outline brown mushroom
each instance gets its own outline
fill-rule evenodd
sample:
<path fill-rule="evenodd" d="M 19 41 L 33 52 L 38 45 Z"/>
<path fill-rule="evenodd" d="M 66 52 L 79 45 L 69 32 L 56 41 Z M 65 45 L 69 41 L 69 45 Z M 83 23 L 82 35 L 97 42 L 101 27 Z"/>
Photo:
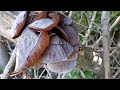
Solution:
<path fill-rule="evenodd" d="M 40 30 L 49 31 L 51 30 L 58 25 L 59 21 L 59 16 L 58 15 L 54 13 L 50 13 L 49 16 L 53 19 L 48 18 L 44 18 L 44 19 L 37 20 L 28 26 L 29 28 L 34 30 L 37 31 L 42 31 Z"/>
<path fill-rule="evenodd" d="M 50 38 L 48 34 L 49 33 L 45 31 L 41 31 L 39 35 L 38 36 L 35 32 L 31 31 L 28 27 L 26 27 L 21 36 L 16 46 L 17 50 L 16 55 L 16 63 L 14 72 L 12 74 L 13 76 L 18 74 L 33 66 L 39 59 L 41 55 L 47 47 L 49 44 Z"/>
<path fill-rule="evenodd" d="M 12 28 L 11 26 L 11 31 L 10 32 L 12 36 L 13 40 L 14 39 L 20 36 L 22 32 L 24 29 L 23 29 L 26 23 L 28 16 L 29 12 L 27 11 L 24 11 L 20 12 L 20 13 L 16 18 L 14 22 Z"/>

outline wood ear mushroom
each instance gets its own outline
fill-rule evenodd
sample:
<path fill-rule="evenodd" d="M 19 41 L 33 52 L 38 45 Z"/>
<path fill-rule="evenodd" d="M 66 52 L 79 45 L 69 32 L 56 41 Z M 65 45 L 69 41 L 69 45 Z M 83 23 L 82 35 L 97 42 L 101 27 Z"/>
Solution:
<path fill-rule="evenodd" d="M 35 15 L 36 14 L 33 19 L 33 22 L 37 20 L 44 19 L 42 18 L 47 18 L 48 12 L 49 11 L 35 11 Z"/>
<path fill-rule="evenodd" d="M 23 31 L 19 40 L 16 46 L 17 50 L 16 55 L 16 63 L 14 72 L 10 75 L 12 76 L 16 75 L 20 73 L 21 73 L 21 72 L 26 70 L 31 67 L 37 62 L 38 62 L 38 61 L 45 50 L 48 46 L 50 41 L 50 37 L 47 31 L 50 31 L 53 27 L 55 23 L 55 26 L 57 26 L 57 25 L 59 21 L 59 19 L 56 23 L 56 20 L 52 27 L 48 26 L 49 28 L 46 30 L 44 30 L 44 28 L 41 29 L 39 35 L 35 33 L 37 31 L 32 30 L 27 26 L 24 31 Z M 44 24 L 46 27 L 46 23 L 44 22 L 45 23 L 40 24 L 42 23 L 39 23 L 39 26 L 42 26 Z M 54 18 L 54 14 L 52 14 L 51 13 L 51 18 L 52 16 L 53 15 L 53 20 Z M 55 19 L 57 17 L 58 19 L 58 16 L 55 15 Z M 38 27 L 36 30 L 38 31 Z"/>
<path fill-rule="evenodd" d="M 11 28 L 10 34 L 11 32 L 12 35 L 13 40 L 14 39 L 20 36 L 26 23 L 28 16 L 29 12 L 27 11 L 24 11 L 20 12 L 20 13 L 16 18 L 14 22 L 12 27 Z"/>
<path fill-rule="evenodd" d="M 47 32 L 43 31 L 41 31 L 39 35 L 40 36 L 36 35 L 36 33 L 32 31 L 27 27 L 26 27 L 21 36 L 20 39 L 17 44 L 16 49 L 17 47 L 16 58 L 16 62 L 15 69 L 11 76 L 17 75 L 17 74 L 21 73 L 21 72 L 26 70 L 34 65 L 39 59 L 41 55 L 49 44 L 50 38 Z"/>
<path fill-rule="evenodd" d="M 60 16 L 57 12 L 55 13 L 49 13 L 48 15 L 48 11 L 37 11 L 36 14 L 37 14 L 34 18 L 30 19 L 34 21 L 29 22 L 32 24 L 27 25 L 25 29 L 23 31 L 23 27 L 25 26 L 27 17 L 24 20 L 24 25 L 22 21 L 21 19 L 21 24 L 20 22 L 22 28 L 21 29 L 19 25 L 19 29 L 13 29 L 11 29 L 16 31 L 18 36 L 12 38 L 15 38 L 19 36 L 21 32 L 21 35 L 18 42 L 17 41 L 16 50 L 16 63 L 14 71 L 11 75 L 12 76 L 14 76 L 20 73 L 37 64 L 41 66 L 44 64 L 47 64 L 47 66 L 51 71 L 61 73 L 59 72 L 64 72 L 72 70 L 75 66 L 77 62 L 78 52 L 79 47 L 78 44 L 79 39 L 76 28 L 71 24 L 73 23 L 64 17 L 60 18 Z M 23 16 L 24 14 L 26 15 L 28 15 L 24 13 L 20 15 L 19 18 Z M 52 35 L 50 38 L 50 34 Z M 59 30 L 59 31 L 56 30 L 60 29 Z M 17 18 L 16 21 L 17 23 Z M 62 22 L 61 20 L 62 18 Z M 65 21 L 63 20 L 65 19 Z M 13 27 L 15 28 L 15 26 Z M 39 63 L 41 64 L 38 64 Z"/>
<path fill-rule="evenodd" d="M 47 18 L 38 20 L 34 22 L 28 26 L 29 28 L 34 30 L 37 31 L 42 31 L 40 30 L 48 31 L 52 30 L 52 28 L 56 27 L 58 25 L 59 21 L 59 16 L 58 15 L 54 13 L 50 13 L 49 16 L 53 19 Z"/>

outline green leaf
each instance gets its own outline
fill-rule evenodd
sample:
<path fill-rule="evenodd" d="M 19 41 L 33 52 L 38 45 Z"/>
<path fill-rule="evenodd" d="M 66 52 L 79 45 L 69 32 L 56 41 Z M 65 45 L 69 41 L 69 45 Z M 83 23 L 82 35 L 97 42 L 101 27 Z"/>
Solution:
<path fill-rule="evenodd" d="M 73 70 L 69 72 L 64 74 L 64 77 L 67 79 L 80 79 L 79 72 L 79 68 L 74 68 Z"/>
<path fill-rule="evenodd" d="M 84 35 L 80 34 L 80 40 L 83 41 L 87 39 Z"/>
<path fill-rule="evenodd" d="M 87 71 L 87 69 L 84 73 L 86 77 L 86 79 L 93 79 L 94 77 L 92 72 L 91 71 Z"/>

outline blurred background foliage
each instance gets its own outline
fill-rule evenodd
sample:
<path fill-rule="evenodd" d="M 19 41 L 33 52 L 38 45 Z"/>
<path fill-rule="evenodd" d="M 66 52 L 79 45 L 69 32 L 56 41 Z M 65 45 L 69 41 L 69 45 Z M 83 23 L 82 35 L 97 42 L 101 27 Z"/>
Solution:
<path fill-rule="evenodd" d="M 64 78 L 71 79 L 93 79 L 97 78 L 94 74 L 93 72 L 86 70 L 85 70 L 81 68 L 74 68 L 71 72 L 67 73 L 64 73 Z M 89 27 L 89 24 L 93 14 L 93 11 L 84 11 L 86 14 L 86 16 L 83 12 L 83 11 L 73 11 L 71 18 L 76 22 L 79 24 L 81 24 L 85 26 Z M 88 29 L 83 28 L 79 25 L 77 25 L 77 29 L 79 30 L 80 36 L 80 40 L 82 43 L 85 39 L 86 40 L 85 34 L 87 30 Z M 117 17 L 120 16 L 120 11 L 111 11 L 110 21 L 110 25 L 113 24 Z M 103 11 L 97 11 L 96 17 L 94 22 L 98 25 L 101 26 L 101 12 Z M 96 28 L 91 28 L 93 29 L 90 35 L 91 37 L 97 34 L 99 37 L 99 34 L 101 31 L 95 27 Z M 116 33 L 115 38 L 117 41 L 120 36 L 120 27 L 118 26 L 114 28 L 116 30 L 117 34 Z M 81 69 L 82 71 L 82 72 L 84 75 L 84 77 L 81 77 Z M 88 44 L 92 44 L 94 43 L 90 43 Z"/>

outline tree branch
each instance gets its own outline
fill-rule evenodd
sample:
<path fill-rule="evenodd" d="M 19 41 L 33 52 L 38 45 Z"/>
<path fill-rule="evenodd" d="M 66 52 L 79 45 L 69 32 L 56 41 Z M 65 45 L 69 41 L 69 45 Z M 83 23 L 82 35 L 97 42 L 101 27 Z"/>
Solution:
<path fill-rule="evenodd" d="M 9 55 L 7 49 L 7 45 L 6 47 L 5 42 L 1 42 L 0 40 L 0 63 L 0 68 L 4 69 L 9 60 Z M 0 39 L 1 41 L 2 39 L 2 37 L 0 35 Z"/>
<path fill-rule="evenodd" d="M 11 56 L 9 61 L 4 70 L 4 71 L 0 76 L 1 79 L 7 79 L 9 76 L 11 71 L 12 71 L 14 63 L 15 65 L 16 52 L 16 48 L 15 48 L 12 54 L 12 56 Z"/>
<path fill-rule="evenodd" d="M 103 54 L 104 52 L 103 57 L 104 64 L 105 74 L 105 79 L 109 79 L 110 77 L 110 59 L 109 54 L 110 56 L 109 45 L 109 39 L 108 40 L 109 37 L 109 25 L 110 15 L 110 11 L 102 11 L 101 21 L 102 27 L 103 36 L 104 35 L 108 37 L 108 38 L 104 37 L 102 38 L 103 46 Z"/>
<path fill-rule="evenodd" d="M 94 20 L 95 20 L 97 11 L 94 11 L 93 14 L 91 21 L 89 25 L 89 27 L 87 32 L 85 36 L 86 37 L 86 41 L 85 39 L 82 44 L 85 44 L 91 32 Z"/>
<path fill-rule="evenodd" d="M 15 43 L 17 42 L 17 39 L 12 39 L 10 32 L 11 27 L 14 21 L 14 18 L 10 16 L 10 15 L 5 13 L 4 11 L 0 11 L 0 35 L 6 38 Z"/>
<path fill-rule="evenodd" d="M 118 16 L 114 23 L 113 23 L 109 29 L 109 32 L 111 32 L 114 27 L 120 22 L 120 16 Z M 99 44 L 100 40 L 101 41 L 103 37 L 102 35 L 94 44 L 94 46 L 98 44 Z"/>

